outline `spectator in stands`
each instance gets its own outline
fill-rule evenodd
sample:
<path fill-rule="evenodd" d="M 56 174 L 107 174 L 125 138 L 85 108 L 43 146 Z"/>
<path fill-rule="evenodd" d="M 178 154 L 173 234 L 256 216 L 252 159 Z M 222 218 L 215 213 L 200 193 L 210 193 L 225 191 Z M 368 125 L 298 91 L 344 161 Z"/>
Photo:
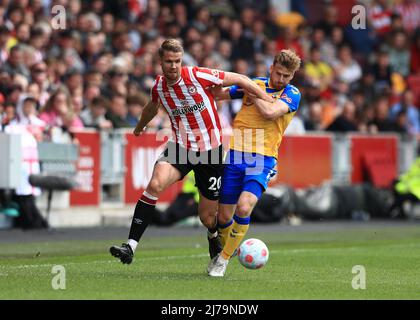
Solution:
<path fill-rule="evenodd" d="M 64 82 L 70 94 L 70 95 L 74 95 L 76 90 L 83 88 L 83 74 L 80 70 L 76 69 L 71 69 L 65 74 L 64 78 Z"/>
<path fill-rule="evenodd" d="M 173 35 L 182 39 L 186 48 L 185 57 L 189 56 L 198 63 L 220 69 L 241 71 L 249 76 L 264 76 L 264 63 L 268 68 L 279 46 L 293 47 L 304 60 L 305 66 L 295 78 L 302 90 L 302 102 L 308 106 L 306 115 L 302 110 L 306 128 L 325 129 L 335 118 L 347 100 L 351 100 L 356 104 L 357 126 L 366 133 L 369 127 L 377 128 L 373 120 L 373 103 L 378 95 L 401 94 L 407 86 L 416 93 L 415 74 L 419 74 L 420 33 L 418 16 L 419 4 L 412 0 L 391 1 L 373 0 L 368 7 L 368 25 L 366 30 L 354 30 L 349 26 L 340 26 L 337 19 L 338 4 L 326 4 L 324 17 L 317 22 L 312 22 L 315 16 L 305 16 L 303 1 L 292 1 L 292 8 L 298 6 L 300 15 L 270 6 L 269 1 L 237 1 L 217 0 L 210 2 L 165 1 L 149 0 L 145 8 L 115 2 L 97 1 L 82 5 L 81 0 L 69 1 L 66 30 L 53 30 L 48 22 L 48 5 L 37 1 L 6 2 L 0 6 L 0 98 L 15 106 L 27 93 L 34 97 L 43 111 L 51 95 L 62 85 L 71 92 L 73 108 L 62 122 L 69 122 L 82 107 L 90 110 L 92 101 L 100 94 L 109 99 L 115 95 L 121 95 L 125 98 L 150 89 L 157 74 L 161 73 L 160 66 L 156 62 L 157 50 L 162 40 L 161 35 Z M 405 112 L 394 111 L 392 120 L 404 123 L 404 117 L 412 129 L 412 111 Z M 164 114 L 154 120 L 154 129 L 165 128 L 168 118 Z M 222 106 L 229 115 L 235 115 L 232 105 Z M 337 53 L 351 43 L 352 52 Z M 320 108 L 310 106 L 317 101 L 321 101 Z M 334 60 L 336 75 L 331 68 Z M 358 70 L 355 60 L 364 70 Z M 355 89 L 360 95 L 353 96 Z M 139 111 L 133 111 L 134 118 Z M 83 95 L 83 105 L 79 104 Z"/>
<path fill-rule="evenodd" d="M 117 93 L 114 93 L 110 101 L 109 107 L 104 117 L 111 122 L 114 129 L 129 127 L 131 126 L 126 119 L 127 119 L 128 110 L 127 109 L 126 100 L 125 96 Z"/>
<path fill-rule="evenodd" d="M 310 53 L 310 48 L 316 47 L 319 49 L 320 53 L 320 58 L 322 61 L 331 63 L 332 61 L 327 60 L 330 54 L 330 50 L 327 38 L 326 38 L 324 30 L 318 27 L 313 27 L 311 30 L 310 38 L 309 55 Z"/>
<path fill-rule="evenodd" d="M 413 135 L 420 133 L 420 121 L 418 109 L 414 104 L 414 97 L 413 92 L 408 88 L 403 94 L 400 103 L 397 103 L 392 106 L 389 113 L 391 121 L 396 121 L 398 115 L 403 111 L 406 118 L 406 126 L 405 131 Z"/>
<path fill-rule="evenodd" d="M 109 106 L 109 102 L 105 97 L 99 96 L 92 99 L 87 108 L 81 112 L 80 117 L 84 123 L 85 127 L 90 127 L 98 129 L 112 129 L 112 122 L 105 118 L 105 114 Z"/>
<path fill-rule="evenodd" d="M 5 127 L 7 127 L 16 117 L 16 106 L 13 104 L 9 102 L 6 102 L 4 106 L 4 110 L 2 118 L 2 124 L 1 122 L 2 131 L 4 131 Z"/>
<path fill-rule="evenodd" d="M 382 94 L 384 92 L 390 92 L 391 86 L 391 80 L 392 72 L 389 60 L 389 54 L 385 50 L 381 50 L 376 53 L 376 62 L 370 67 L 369 71 L 372 75 L 374 79 L 374 91 L 376 95 Z"/>
<path fill-rule="evenodd" d="M 398 112 L 394 121 L 395 122 L 395 126 L 394 131 L 401 134 L 407 134 L 409 133 L 408 128 L 409 128 L 409 124 L 407 116 L 407 110 L 405 110 L 403 109 Z"/>
<path fill-rule="evenodd" d="M 360 120 L 364 111 L 368 106 L 368 104 L 364 95 L 363 91 L 359 89 L 355 89 L 351 94 L 349 100 L 353 102 L 355 106 L 355 112 L 356 122 L 359 126 Z"/>
<path fill-rule="evenodd" d="M 390 61 L 390 65 L 393 72 L 398 73 L 404 77 L 408 76 L 410 69 L 410 52 L 407 46 L 407 35 L 402 31 L 395 31 L 391 36 L 391 41 L 390 45 L 384 45 L 383 49 L 388 52 Z"/>
<path fill-rule="evenodd" d="M 343 29 L 339 26 L 334 26 L 331 32 L 331 36 L 324 41 L 321 46 L 322 50 L 321 51 L 321 56 L 323 61 L 331 61 L 331 62 L 337 59 L 338 55 L 338 49 L 343 46 L 346 42 L 344 38 L 344 33 Z"/>
<path fill-rule="evenodd" d="M 100 36 L 97 34 L 95 34 L 89 33 L 84 40 L 83 51 L 81 55 L 81 59 L 83 60 L 85 70 L 88 70 L 92 68 L 95 61 L 101 53 L 105 44 L 106 43 L 102 42 Z"/>
<path fill-rule="evenodd" d="M 23 91 L 23 87 L 19 84 L 10 83 L 8 89 L 7 87 L 6 94 L 7 100 L 8 102 L 13 104 L 16 105 L 19 99 L 19 98 Z M 13 81 L 13 80 L 14 79 L 10 80 Z"/>
<path fill-rule="evenodd" d="M 415 0 L 402 0 L 396 7 L 396 12 L 401 16 L 404 29 L 406 31 L 410 34 L 418 27 L 420 26 L 420 3 Z"/>
<path fill-rule="evenodd" d="M 10 125 L 21 125 L 26 127 L 27 131 L 33 135 L 37 141 L 43 141 L 43 133 L 46 126 L 45 122 L 37 117 L 38 102 L 35 98 L 26 95 L 21 97 L 17 105 L 16 112 L 17 115 L 15 119 L 10 122 Z"/>
<path fill-rule="evenodd" d="M 232 52 L 232 44 L 227 40 L 221 40 L 218 47 L 218 55 L 216 56 L 219 61 L 220 65 L 221 70 L 231 71 L 232 69 L 232 63 L 230 59 Z"/>
<path fill-rule="evenodd" d="M 114 93 L 116 93 L 122 96 L 126 96 L 127 92 L 126 86 L 128 79 L 127 73 L 120 67 L 115 66 L 109 71 L 108 76 L 108 81 L 105 87 L 103 88 L 102 93 L 106 98 L 111 99 Z"/>
<path fill-rule="evenodd" d="M 83 110 L 87 108 L 90 104 L 93 99 L 101 95 L 100 86 L 97 85 L 92 83 L 93 82 L 86 82 L 86 85 L 83 92 Z"/>
<path fill-rule="evenodd" d="M 395 122 L 391 121 L 388 116 L 389 112 L 389 106 L 388 97 L 384 96 L 380 96 L 377 100 L 374 107 L 374 118 L 369 124 L 370 131 L 373 133 L 380 132 L 387 132 L 395 130 Z"/>
<path fill-rule="evenodd" d="M 48 91 L 50 88 L 50 84 L 47 75 L 47 66 L 45 62 L 41 61 L 36 63 L 35 63 L 31 66 L 30 71 L 30 77 L 31 83 L 36 84 L 38 87 L 39 92 L 38 95 L 38 100 L 41 105 L 44 105 L 47 101 L 49 97 L 49 95 Z"/>
<path fill-rule="evenodd" d="M 392 11 L 389 5 L 389 1 L 385 0 L 373 0 L 369 7 L 368 12 L 369 21 L 375 31 L 376 35 L 382 38 L 389 32 L 391 31 L 391 21 Z"/>
<path fill-rule="evenodd" d="M 340 132 L 358 131 L 357 125 L 356 124 L 356 120 L 355 116 L 356 108 L 353 102 L 352 101 L 348 101 L 344 104 L 343 108 L 342 113 L 336 117 L 332 123 L 326 128 L 327 131 Z"/>
<path fill-rule="evenodd" d="M 337 60 L 333 61 L 333 67 L 338 79 L 350 85 L 350 86 L 360 79 L 362 75 L 362 70 L 360 66 L 354 58 L 353 58 L 351 49 L 349 45 L 344 45 L 339 48 Z"/>
<path fill-rule="evenodd" d="M 147 95 L 143 94 L 139 94 L 134 96 L 129 96 L 127 99 L 127 104 L 128 108 L 127 119 L 126 119 L 130 126 L 135 127 L 137 124 L 139 120 L 144 106 L 146 105 L 147 101 Z"/>
<path fill-rule="evenodd" d="M 321 29 L 323 30 L 326 37 L 330 37 L 332 30 L 335 26 L 339 26 L 337 16 L 338 18 L 338 14 L 337 9 L 333 4 L 329 4 L 324 7 L 324 13 L 323 18 L 320 22 L 316 24 L 316 27 Z"/>
<path fill-rule="evenodd" d="M 10 31 L 6 25 L 0 24 L 0 64 L 4 64 L 7 60 L 9 55 L 8 45 L 11 35 Z"/>
<path fill-rule="evenodd" d="M 27 67 L 24 63 L 24 61 L 23 50 L 22 45 L 14 45 L 10 50 L 9 56 L 6 62 L 4 63 L 3 68 L 11 75 L 18 73 L 23 75 L 28 78 L 30 77 L 29 71 Z"/>
<path fill-rule="evenodd" d="M 277 51 L 279 51 L 283 49 L 292 49 L 296 52 L 298 56 L 303 58 L 304 57 L 304 53 L 303 49 L 301 45 L 296 37 L 295 31 L 289 26 L 284 26 L 282 30 L 281 36 L 276 39 L 277 48 L 276 46 Z"/>
<path fill-rule="evenodd" d="M 230 58 L 234 60 L 239 59 L 237 58 L 250 59 L 254 54 L 254 50 L 252 40 L 249 35 L 245 35 L 243 31 L 243 26 L 239 20 L 233 20 L 230 27 L 230 40 L 232 44 L 232 54 Z"/>
<path fill-rule="evenodd" d="M 24 44 L 28 43 L 31 36 L 30 30 L 31 30 L 30 24 L 23 22 L 16 26 L 16 39 L 18 43 Z"/>
<path fill-rule="evenodd" d="M 79 88 L 73 92 L 71 99 L 71 100 L 73 107 L 73 114 L 80 119 L 80 114 L 84 107 L 83 100 L 83 90 L 81 87 Z"/>
<path fill-rule="evenodd" d="M 70 95 L 68 91 L 65 87 L 59 87 L 51 96 L 44 107 L 41 108 L 39 118 L 45 122 L 48 127 L 62 127 L 64 124 L 64 120 L 68 115 L 74 113 L 73 106 Z M 71 123 L 71 128 L 83 128 L 83 123 L 78 117 L 74 117 Z"/>
<path fill-rule="evenodd" d="M 321 93 L 328 90 L 333 80 L 333 71 L 331 67 L 326 63 L 321 60 L 321 55 L 319 47 L 313 46 L 310 51 L 310 59 L 306 62 L 304 66 L 305 76 L 308 82 L 315 85 L 319 86 Z"/>
<path fill-rule="evenodd" d="M 310 103 L 308 115 L 304 122 L 305 130 L 308 131 L 319 131 L 323 129 L 322 122 L 322 106 L 320 102 L 318 101 L 314 101 Z"/>

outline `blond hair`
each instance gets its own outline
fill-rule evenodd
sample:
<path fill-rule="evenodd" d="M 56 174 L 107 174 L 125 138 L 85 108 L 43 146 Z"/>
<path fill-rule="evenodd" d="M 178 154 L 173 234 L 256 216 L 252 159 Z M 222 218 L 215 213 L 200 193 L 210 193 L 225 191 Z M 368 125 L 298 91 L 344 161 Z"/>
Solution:
<path fill-rule="evenodd" d="M 184 51 L 181 42 L 175 39 L 166 39 L 162 44 L 160 48 L 159 49 L 159 55 L 162 59 L 164 52 L 165 51 L 169 51 L 177 53 L 179 52 L 183 53 Z"/>
<path fill-rule="evenodd" d="M 275 56 L 273 61 L 273 65 L 279 64 L 284 67 L 291 72 L 294 72 L 300 68 L 301 60 L 297 54 L 292 50 L 288 49 L 283 49 Z"/>

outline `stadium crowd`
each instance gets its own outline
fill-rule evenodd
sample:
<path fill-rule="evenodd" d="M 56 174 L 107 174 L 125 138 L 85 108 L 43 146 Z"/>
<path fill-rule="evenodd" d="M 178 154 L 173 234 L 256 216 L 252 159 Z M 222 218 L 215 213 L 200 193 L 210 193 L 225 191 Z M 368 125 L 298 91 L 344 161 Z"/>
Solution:
<path fill-rule="evenodd" d="M 184 63 L 237 72 L 252 77 L 265 77 L 276 52 L 284 48 L 294 49 L 303 60 L 303 64 L 293 83 L 302 91 L 302 101 L 298 112 L 286 133 L 301 133 L 314 130 L 376 132 L 393 131 L 413 135 L 420 132 L 420 2 L 413 0 L 382 0 L 360 1 L 367 9 L 367 24 L 365 29 L 354 29 L 349 18 L 345 25 L 339 18 L 339 1 L 320 1 L 322 13 L 317 22 L 310 18 L 313 12 L 308 1 L 290 0 L 291 10 L 283 10 L 275 5 L 276 1 L 220 0 L 205 1 L 197 0 L 172 1 L 166 0 L 89 1 L 71 0 L 50 1 L 40 0 L 1 0 L 0 5 L 0 115 L 1 129 L 16 124 L 24 124 L 38 140 L 49 139 L 55 141 L 61 137 L 57 132 L 70 132 L 76 128 L 91 127 L 99 129 L 134 127 L 148 98 L 150 89 L 157 74 L 161 74 L 157 51 L 164 39 L 169 37 L 182 39 L 185 50 Z M 241 103 L 237 101 L 220 102 L 219 110 L 225 129 L 229 127 Z M 53 5 L 63 5 L 66 9 L 66 25 L 64 29 L 53 29 L 51 22 Z M 150 124 L 147 130 L 157 130 L 171 126 L 165 112 L 161 111 Z"/>

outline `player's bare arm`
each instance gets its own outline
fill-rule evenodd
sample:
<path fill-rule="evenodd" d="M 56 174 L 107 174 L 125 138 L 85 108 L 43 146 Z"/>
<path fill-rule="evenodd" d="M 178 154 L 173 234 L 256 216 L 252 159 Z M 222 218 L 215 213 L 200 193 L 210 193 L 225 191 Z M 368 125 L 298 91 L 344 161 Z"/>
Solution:
<path fill-rule="evenodd" d="M 246 76 L 239 74 L 230 72 L 226 72 L 225 77 L 223 82 L 223 86 L 227 86 L 236 85 L 241 87 L 242 88 L 246 91 L 265 101 L 269 102 L 273 102 L 274 100 L 271 96 L 266 93 L 262 88 L 249 78 Z"/>
<path fill-rule="evenodd" d="M 251 94 L 248 94 L 248 96 L 253 102 L 263 117 L 264 118 L 268 120 L 274 120 L 283 115 L 289 112 L 289 106 L 284 102 L 280 100 L 276 100 L 272 102 L 268 102 L 264 100 L 260 99 L 256 97 Z"/>
<path fill-rule="evenodd" d="M 133 132 L 135 136 L 139 136 L 143 131 L 146 126 L 156 115 L 158 111 L 159 105 L 159 103 L 155 102 L 154 102 L 150 100 L 146 105 L 136 126 Z"/>
<path fill-rule="evenodd" d="M 231 98 L 230 94 L 229 93 L 229 87 L 224 87 L 221 85 L 217 85 L 219 86 L 214 86 L 210 88 L 210 90 L 213 96 L 216 101 L 226 100 L 230 100 Z"/>

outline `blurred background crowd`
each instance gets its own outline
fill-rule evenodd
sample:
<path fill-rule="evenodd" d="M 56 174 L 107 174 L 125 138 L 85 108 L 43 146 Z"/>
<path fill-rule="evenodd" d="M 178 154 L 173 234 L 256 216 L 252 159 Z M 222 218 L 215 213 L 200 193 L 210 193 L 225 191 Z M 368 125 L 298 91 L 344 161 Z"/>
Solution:
<path fill-rule="evenodd" d="M 224 0 L 203 1 L 197 0 L 172 1 L 166 0 L 93 0 L 89 1 L 71 0 L 52 1 L 44 0 L 0 0 L 0 115 L 1 129 L 18 124 L 25 125 L 38 141 L 47 139 L 58 142 L 64 136 L 56 133 L 68 132 L 71 141 L 71 130 L 90 127 L 101 130 L 134 127 L 149 97 L 149 91 L 157 74 L 161 73 L 157 50 L 166 37 L 181 38 L 185 49 L 184 64 L 201 66 L 237 72 L 252 77 L 266 77 L 275 53 L 284 48 L 292 48 L 302 59 L 302 66 L 292 82 L 302 91 L 302 99 L 298 113 L 286 133 L 300 133 L 323 130 L 343 132 L 354 131 L 374 133 L 391 131 L 411 135 L 419 134 L 420 127 L 420 3 L 415 0 L 326 1 Z M 220 103 L 219 110 L 224 128 L 228 129 L 242 101 L 225 101 Z M 366 10 L 366 28 L 356 29 L 352 25 L 352 6 L 362 4 Z M 64 5 L 66 28 L 55 30 L 50 21 L 54 16 L 52 9 L 56 5 Z M 149 125 L 149 131 L 170 127 L 168 117 L 161 111 Z"/>

